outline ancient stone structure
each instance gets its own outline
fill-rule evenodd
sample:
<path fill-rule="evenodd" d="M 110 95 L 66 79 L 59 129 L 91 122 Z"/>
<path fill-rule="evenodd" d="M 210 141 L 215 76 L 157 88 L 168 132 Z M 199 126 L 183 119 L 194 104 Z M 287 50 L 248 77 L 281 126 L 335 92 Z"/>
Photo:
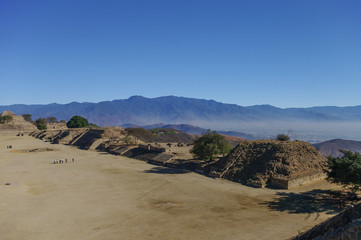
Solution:
<path fill-rule="evenodd" d="M 166 149 L 161 147 L 156 147 L 150 144 L 147 145 L 141 144 L 140 143 L 139 148 L 145 149 L 149 151 L 160 153 L 162 153 L 166 151 Z"/>
<path fill-rule="evenodd" d="M 210 175 L 231 180 L 231 181 L 240 182 L 256 187 L 262 187 L 269 186 L 286 189 L 301 185 L 305 183 L 319 179 L 326 178 L 323 169 L 327 159 L 320 154 L 312 145 L 306 142 L 298 141 L 293 141 L 289 142 L 272 140 L 261 140 L 257 141 L 248 141 L 241 143 L 233 149 L 229 155 L 209 165 L 209 171 Z"/>
<path fill-rule="evenodd" d="M 4 111 L 4 112 L 0 114 L 0 116 L 11 116 L 12 120 L 8 123 L 0 124 L 0 130 L 1 134 L 6 135 L 4 134 L 14 135 L 23 134 L 27 134 L 37 129 L 36 128 L 36 127 L 31 123 L 27 121 L 21 116 L 19 116 L 10 111 Z"/>

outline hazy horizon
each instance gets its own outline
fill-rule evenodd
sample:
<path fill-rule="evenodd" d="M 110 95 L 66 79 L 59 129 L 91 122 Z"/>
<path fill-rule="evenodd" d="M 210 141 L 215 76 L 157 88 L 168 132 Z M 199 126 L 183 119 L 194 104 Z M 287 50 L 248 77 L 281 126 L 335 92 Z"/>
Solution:
<path fill-rule="evenodd" d="M 46 105 L 55 104 L 64 105 L 74 103 L 93 103 L 110 102 L 118 100 L 126 100 L 133 97 L 138 97 L 138 96 L 146 98 L 151 99 L 166 97 L 170 97 L 189 98 L 187 97 L 181 96 L 168 95 L 152 97 L 148 97 L 140 95 L 132 95 L 126 98 L 122 98 L 107 100 L 102 100 L 98 102 L 89 102 L 71 101 L 63 103 L 54 102 L 44 103 L 18 103 L 12 104 L 0 105 L 1 106 L 23 105 Z M 336 105 L 313 105 L 302 107 L 292 107 L 294 106 L 286 107 L 282 107 L 276 106 L 268 103 L 249 105 L 241 105 L 234 103 L 217 101 L 213 99 L 208 99 L 192 97 L 188 97 L 194 99 L 203 100 L 211 100 L 225 104 L 234 104 L 243 107 L 263 106 L 267 106 L 267 105 L 275 107 L 282 109 L 293 108 L 302 108 L 323 107 L 341 107 L 339 108 L 346 107 L 352 107 L 361 106 L 361 103 L 356 104 L 352 105 L 342 105 L 344 106 Z"/>

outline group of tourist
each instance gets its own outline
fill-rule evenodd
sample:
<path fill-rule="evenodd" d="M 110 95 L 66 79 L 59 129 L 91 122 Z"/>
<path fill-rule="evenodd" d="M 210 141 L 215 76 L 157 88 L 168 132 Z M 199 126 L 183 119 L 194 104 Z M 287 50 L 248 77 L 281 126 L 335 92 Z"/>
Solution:
<path fill-rule="evenodd" d="M 67 158 L 64 160 L 65 159 L 61 159 L 57 160 L 59 159 L 54 160 L 53 164 L 63 164 L 64 162 L 65 161 L 65 163 L 68 163 L 68 159 Z M 74 163 L 74 158 L 72 158 L 72 162 Z"/>
<path fill-rule="evenodd" d="M 12 149 L 12 145 L 8 145 L 7 148 L 8 149 Z"/>

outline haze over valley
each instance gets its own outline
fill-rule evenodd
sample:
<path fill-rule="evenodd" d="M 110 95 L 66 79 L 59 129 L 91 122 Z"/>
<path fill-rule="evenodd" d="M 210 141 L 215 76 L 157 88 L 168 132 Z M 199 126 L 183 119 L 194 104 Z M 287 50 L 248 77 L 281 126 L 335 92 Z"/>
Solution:
<path fill-rule="evenodd" d="M 0 111 L 8 110 L 20 115 L 27 113 L 32 115 L 34 119 L 41 117 L 54 117 L 68 121 L 73 115 L 79 115 L 100 126 L 125 126 L 130 124 L 138 126 L 177 124 L 187 124 L 202 128 L 228 132 L 237 132 L 229 135 L 243 134 L 255 139 L 264 138 L 273 138 L 280 133 L 288 134 L 293 139 L 317 142 L 337 138 L 353 140 L 361 140 L 361 106 L 339 107 L 326 106 L 322 107 L 298 108 L 280 108 L 269 105 L 241 106 L 234 104 L 226 104 L 212 100 L 190 98 L 170 96 L 154 98 L 148 98 L 140 96 L 134 96 L 127 99 L 101 102 L 97 103 L 80 103 L 74 102 L 67 104 L 61 104 L 27 105 L 23 104 L 0 106 Z"/>

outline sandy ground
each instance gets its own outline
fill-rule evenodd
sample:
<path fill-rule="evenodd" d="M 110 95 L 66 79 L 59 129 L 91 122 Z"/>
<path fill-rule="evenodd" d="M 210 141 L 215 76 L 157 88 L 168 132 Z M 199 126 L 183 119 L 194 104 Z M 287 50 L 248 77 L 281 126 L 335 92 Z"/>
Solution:
<path fill-rule="evenodd" d="M 277 209 L 271 208 L 271 203 L 276 204 L 280 194 L 296 194 L 314 189 L 335 189 L 335 186 L 323 181 L 300 187 L 292 191 L 267 189 L 257 189 L 224 180 L 210 178 L 194 173 L 187 173 L 166 169 L 137 160 L 91 151 L 80 150 L 70 146 L 52 144 L 30 137 L 0 136 L 0 240 L 29 240 L 70 239 L 74 240 L 103 239 L 218 239 L 286 239 L 314 225 L 331 216 L 322 211 L 295 211 L 292 205 Z M 68 164 L 52 164 L 54 159 L 68 158 Z M 54 151 L 23 151 L 36 148 L 43 149 L 54 149 Z M 6 145 L 13 145 L 13 149 L 7 149 Z M 70 158 L 75 158 L 75 162 L 71 164 Z"/>

